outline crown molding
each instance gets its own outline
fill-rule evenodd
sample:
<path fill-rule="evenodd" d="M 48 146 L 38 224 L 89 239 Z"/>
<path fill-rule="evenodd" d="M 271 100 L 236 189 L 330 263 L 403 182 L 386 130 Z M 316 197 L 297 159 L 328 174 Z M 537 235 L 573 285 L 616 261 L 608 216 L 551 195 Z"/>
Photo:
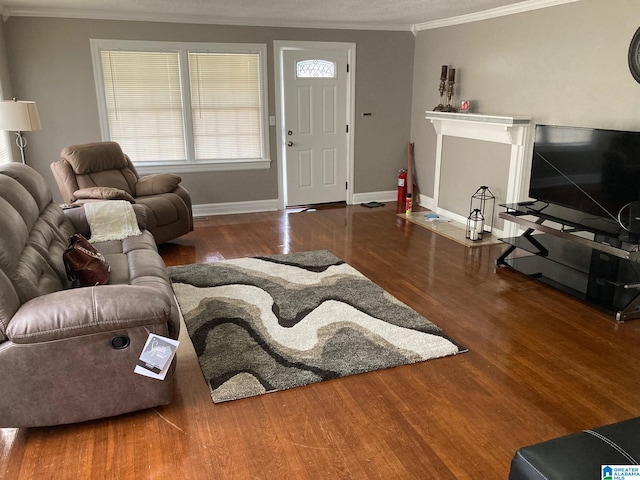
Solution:
<path fill-rule="evenodd" d="M 5 21 L 12 16 L 17 17 L 71 18 L 78 19 L 129 21 L 218 25 L 248 26 L 261 27 L 336 29 L 344 30 L 409 31 L 413 31 L 413 24 L 384 24 L 350 23 L 292 22 L 251 18 L 218 17 L 202 15 L 182 15 L 155 13 L 115 12 L 95 10 L 71 9 L 19 8 L 6 7 L 0 11 Z"/>
<path fill-rule="evenodd" d="M 579 1 L 581 0 L 526 0 L 515 4 L 474 13 L 416 24 L 398 24 L 344 23 L 300 22 L 254 18 L 217 17 L 202 15 L 181 15 L 157 13 L 115 12 L 100 10 L 43 8 L 27 8 L 9 7 L 0 5 L 0 14 L 5 22 L 11 17 L 30 17 L 83 19 L 169 23 L 174 23 L 241 26 L 318 29 L 357 30 L 388 31 L 409 31 L 415 35 L 418 31 L 427 30 L 475 22 Z"/>
<path fill-rule="evenodd" d="M 414 32 L 452 26 L 469 23 L 511 15 L 535 10 L 550 7 L 576 2 L 581 0 L 527 0 L 519 3 L 487 10 L 480 12 L 427 22 L 415 24 L 412 31 Z"/>

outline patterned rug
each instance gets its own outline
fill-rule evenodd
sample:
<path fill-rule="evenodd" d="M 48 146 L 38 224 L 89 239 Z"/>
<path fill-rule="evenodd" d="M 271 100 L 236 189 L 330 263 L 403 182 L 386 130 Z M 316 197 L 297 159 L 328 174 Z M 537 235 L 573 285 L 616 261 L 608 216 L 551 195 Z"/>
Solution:
<path fill-rule="evenodd" d="M 217 403 L 290 388 L 339 377 L 457 354 L 465 350 L 442 333 L 441 329 L 392 296 L 327 250 L 266 257 L 246 258 L 212 263 L 170 267 L 169 271 L 180 307 L 204 375 L 210 387 L 213 401 Z"/>

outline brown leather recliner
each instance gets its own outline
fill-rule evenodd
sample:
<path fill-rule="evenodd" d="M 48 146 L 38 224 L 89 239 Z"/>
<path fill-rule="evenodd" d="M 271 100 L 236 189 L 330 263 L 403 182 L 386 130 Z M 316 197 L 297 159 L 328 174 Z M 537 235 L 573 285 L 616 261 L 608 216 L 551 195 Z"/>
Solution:
<path fill-rule="evenodd" d="M 0 167 L 0 387 L 0 427 L 26 427 L 64 424 L 112 416 L 169 403 L 173 394 L 172 368 L 164 380 L 157 380 L 133 372 L 150 332 L 174 339 L 178 337 L 181 317 L 167 272 L 152 235 L 144 229 L 144 210 L 137 205 L 133 205 L 142 233 L 122 239 L 94 243 L 112 268 L 108 285 L 76 288 L 67 276 L 62 256 L 70 236 L 78 232 L 90 238 L 90 228 L 82 207 L 63 210 L 55 203 L 44 178 L 30 167 L 19 163 L 11 163 Z"/>
<path fill-rule="evenodd" d="M 64 201 L 69 204 L 82 203 L 89 201 L 120 199 L 143 205 L 147 211 L 147 228 L 153 235 L 157 244 L 176 238 L 193 230 L 192 204 L 190 196 L 186 189 L 179 185 L 181 178 L 173 174 L 154 174 L 140 177 L 129 157 L 123 153 L 119 144 L 115 142 L 98 142 L 65 147 L 62 151 L 60 160 L 51 164 L 51 169 Z"/>

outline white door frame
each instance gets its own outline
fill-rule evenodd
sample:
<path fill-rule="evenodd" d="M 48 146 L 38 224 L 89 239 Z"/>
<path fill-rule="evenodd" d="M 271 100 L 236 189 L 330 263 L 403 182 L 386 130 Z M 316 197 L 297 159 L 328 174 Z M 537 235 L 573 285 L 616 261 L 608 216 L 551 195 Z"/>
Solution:
<path fill-rule="evenodd" d="M 285 144 L 286 146 L 284 119 L 283 65 L 282 56 L 285 50 L 337 49 L 346 51 L 349 68 L 349 84 L 347 90 L 347 115 L 349 130 L 347 137 L 347 163 L 346 167 L 347 177 L 347 204 L 353 204 L 354 151 L 355 125 L 355 67 L 356 43 L 340 42 L 287 41 L 275 41 L 274 43 L 274 68 L 276 111 L 276 135 L 278 179 L 278 203 L 280 210 L 285 208 L 284 186 L 286 182 L 286 170 L 284 166 Z"/>

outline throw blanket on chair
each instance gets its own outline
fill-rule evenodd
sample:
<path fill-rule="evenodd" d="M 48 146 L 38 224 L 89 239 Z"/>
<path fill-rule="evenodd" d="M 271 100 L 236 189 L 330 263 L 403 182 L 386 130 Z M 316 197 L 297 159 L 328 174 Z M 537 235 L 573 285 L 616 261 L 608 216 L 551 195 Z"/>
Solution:
<path fill-rule="evenodd" d="M 122 200 L 108 200 L 110 201 L 88 202 L 84 204 L 85 211 L 87 220 L 90 226 L 91 232 L 90 242 L 94 243 L 112 240 L 121 240 L 127 237 L 141 234 L 133 207 L 128 201 Z"/>

